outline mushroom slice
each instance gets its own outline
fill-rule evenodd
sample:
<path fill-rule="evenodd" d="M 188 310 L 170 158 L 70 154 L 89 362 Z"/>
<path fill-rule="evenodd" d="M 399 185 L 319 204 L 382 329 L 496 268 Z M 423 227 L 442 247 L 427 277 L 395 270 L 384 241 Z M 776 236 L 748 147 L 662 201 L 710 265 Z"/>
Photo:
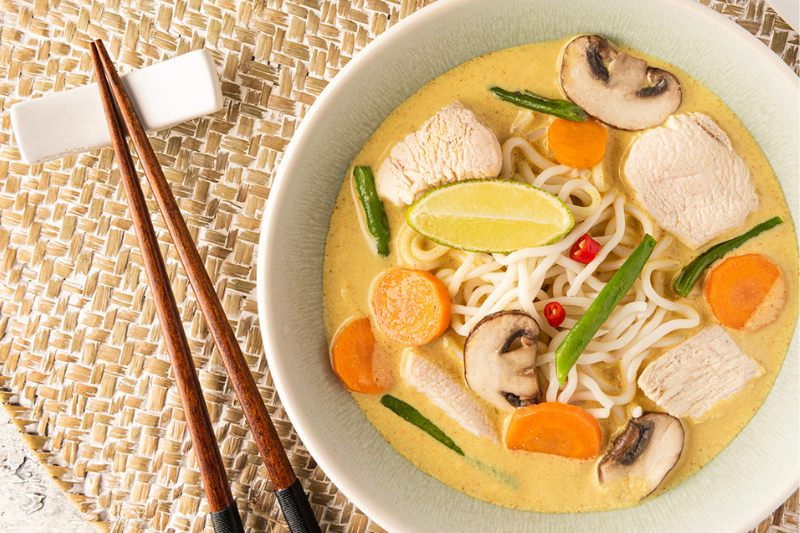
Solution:
<path fill-rule="evenodd" d="M 582 107 L 588 114 L 613 127 L 625 130 L 641 130 L 662 124 L 681 104 L 682 94 L 679 82 L 674 75 L 661 69 L 649 67 L 644 60 L 622 53 L 617 53 L 603 36 L 592 35 L 579 37 L 570 42 L 564 50 L 561 69 L 561 85 L 567 96 L 576 104 Z"/>
<path fill-rule="evenodd" d="M 632 480 L 640 480 L 644 482 L 644 491 L 643 498 L 652 493 L 678 461 L 684 445 L 684 429 L 678 419 L 666 413 L 649 413 L 639 418 L 631 419 L 621 434 L 617 437 L 609 451 L 598 464 L 598 476 L 600 484 L 624 477 Z"/>
<path fill-rule="evenodd" d="M 512 411 L 513 409 L 539 403 L 541 397 L 535 367 L 538 337 L 540 329 L 535 319 L 521 311 L 501 311 L 487 316 L 474 327 L 465 341 L 464 350 L 465 380 L 470 389 L 502 411 Z M 519 341 L 518 348 L 515 341 Z"/>

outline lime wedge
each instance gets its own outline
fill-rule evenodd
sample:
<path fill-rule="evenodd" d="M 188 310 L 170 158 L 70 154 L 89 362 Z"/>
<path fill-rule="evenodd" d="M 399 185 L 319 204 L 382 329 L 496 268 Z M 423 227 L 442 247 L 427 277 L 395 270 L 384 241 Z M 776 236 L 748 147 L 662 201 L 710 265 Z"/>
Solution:
<path fill-rule="evenodd" d="M 554 195 L 533 186 L 514 181 L 498 179 L 468 180 L 453 183 L 430 190 L 408 208 L 406 219 L 408 223 L 415 231 L 440 244 L 461 250 L 494 253 L 509 253 L 520 249 L 550 244 L 559 240 L 574 226 L 574 219 L 567 205 Z"/>

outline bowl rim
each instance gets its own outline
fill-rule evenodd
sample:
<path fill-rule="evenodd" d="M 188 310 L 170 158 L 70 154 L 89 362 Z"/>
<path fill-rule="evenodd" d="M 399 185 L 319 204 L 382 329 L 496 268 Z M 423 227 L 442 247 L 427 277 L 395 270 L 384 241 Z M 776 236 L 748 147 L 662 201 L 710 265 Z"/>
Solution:
<path fill-rule="evenodd" d="M 313 134 L 314 124 L 321 117 L 336 98 L 337 93 L 364 64 L 374 51 L 392 45 L 395 40 L 401 38 L 406 30 L 422 18 L 434 17 L 437 13 L 475 0 L 438 0 L 403 19 L 378 36 L 354 56 L 332 80 L 310 108 L 286 150 L 273 180 L 269 200 L 266 205 L 260 230 L 257 260 L 257 287 L 258 313 L 268 366 L 273 374 L 275 387 L 292 424 L 309 451 L 336 487 L 378 524 L 390 531 L 403 531 L 403 526 L 390 514 L 372 504 L 369 493 L 353 488 L 346 479 L 346 473 L 338 468 L 326 449 L 311 436 L 313 428 L 307 424 L 300 409 L 296 406 L 293 393 L 279 378 L 282 366 L 277 358 L 277 350 L 269 333 L 271 328 L 267 306 L 271 288 L 266 281 L 271 266 L 266 251 L 279 217 L 278 198 L 284 196 L 289 187 L 290 162 L 298 156 L 306 139 Z M 678 4 L 692 11 L 694 15 L 708 20 L 710 24 L 720 25 L 759 52 L 759 56 L 784 76 L 796 89 L 800 88 L 800 78 L 770 49 L 746 30 L 725 16 L 693 0 L 657 0 L 665 3 Z M 731 533 L 745 533 L 757 525 L 792 494 L 800 483 L 800 471 L 785 477 L 785 484 L 778 487 L 759 504 L 764 514 L 752 517 Z M 795 339 L 800 331 L 800 322 L 795 328 Z"/>

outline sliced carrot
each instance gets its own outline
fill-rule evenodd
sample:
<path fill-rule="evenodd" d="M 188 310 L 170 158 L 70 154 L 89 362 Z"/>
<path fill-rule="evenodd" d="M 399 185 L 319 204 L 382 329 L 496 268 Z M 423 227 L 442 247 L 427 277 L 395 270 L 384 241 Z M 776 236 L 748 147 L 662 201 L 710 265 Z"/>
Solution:
<path fill-rule="evenodd" d="M 605 155 L 608 132 L 605 126 L 593 120 L 589 119 L 584 122 L 569 121 L 557 118 L 548 126 L 548 145 L 553 152 L 557 161 L 561 164 L 576 168 L 586 168 L 596 165 L 602 161 Z"/>
<path fill-rule="evenodd" d="M 731 328 L 739 330 L 754 331 L 775 320 L 785 301 L 785 282 L 777 266 L 764 256 L 757 254 L 749 254 L 727 258 L 710 272 L 706 279 L 704 286 L 705 297 L 715 317 L 723 324 Z"/>
<path fill-rule="evenodd" d="M 428 272 L 403 269 L 388 271 L 376 283 L 372 299 L 373 311 L 377 326 L 386 336 L 406 346 L 417 346 L 428 343 L 442 334 L 449 326 L 451 304 L 448 291 L 443 282 Z"/>
<path fill-rule="evenodd" d="M 553 402 L 547 402 L 515 410 L 510 417 L 505 437 L 506 446 L 511 449 L 518 449 L 533 452 L 553 454 L 571 458 L 586 459 L 597 457 L 602 443 L 602 431 L 596 419 L 585 410 L 578 406 Z"/>
<path fill-rule="evenodd" d="M 331 357 L 333 369 L 345 386 L 350 390 L 367 394 L 376 394 L 388 391 L 391 387 L 391 383 L 379 382 L 375 377 L 373 369 L 373 358 L 375 350 L 376 339 L 372 332 L 369 318 L 365 317 L 353 321 L 341 330 L 334 341 L 331 351 Z"/>

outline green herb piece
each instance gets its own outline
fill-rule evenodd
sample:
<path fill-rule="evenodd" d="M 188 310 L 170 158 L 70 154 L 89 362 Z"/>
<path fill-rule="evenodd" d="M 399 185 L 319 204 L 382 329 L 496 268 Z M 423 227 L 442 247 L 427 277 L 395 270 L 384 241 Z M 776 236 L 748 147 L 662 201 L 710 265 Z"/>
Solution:
<path fill-rule="evenodd" d="M 460 455 L 465 456 L 464 452 L 440 429 L 411 405 L 390 395 L 384 395 L 380 401 L 382 404 L 399 416 L 429 434 L 435 439 Z"/>
<path fill-rule="evenodd" d="M 583 109 L 569 101 L 557 99 L 551 99 L 540 96 L 528 91 L 521 93 L 508 91 L 498 87 L 493 87 L 488 90 L 503 100 L 524 108 L 552 115 L 567 120 L 580 122 L 584 122 L 587 118 L 587 114 Z"/>
<path fill-rule="evenodd" d="M 765 231 L 783 223 L 783 219 L 778 215 L 766 221 L 757 225 L 745 233 L 739 236 L 711 247 L 682 269 L 673 282 L 673 289 L 679 296 L 684 297 L 688 296 L 694 286 L 705 270 L 712 264 L 750 239 Z"/>
<path fill-rule="evenodd" d="M 478 459 L 477 458 L 467 457 L 466 459 L 468 463 L 477 469 L 493 477 L 513 490 L 519 490 L 519 486 L 516 477 Z"/>
<path fill-rule="evenodd" d="M 379 254 L 385 256 L 389 256 L 389 249 L 390 233 L 388 220 L 382 203 L 377 193 L 373 174 L 369 166 L 356 166 L 353 173 L 357 192 L 365 211 L 367 227 L 369 231 L 376 240 L 377 248 Z"/>
<path fill-rule="evenodd" d="M 556 350 L 555 355 L 557 375 L 560 384 L 564 383 L 570 370 L 574 365 L 594 335 L 608 318 L 618 304 L 631 288 L 655 248 L 656 242 L 652 236 L 646 234 L 642 241 L 600 292 L 596 298 L 570 331 Z"/>

